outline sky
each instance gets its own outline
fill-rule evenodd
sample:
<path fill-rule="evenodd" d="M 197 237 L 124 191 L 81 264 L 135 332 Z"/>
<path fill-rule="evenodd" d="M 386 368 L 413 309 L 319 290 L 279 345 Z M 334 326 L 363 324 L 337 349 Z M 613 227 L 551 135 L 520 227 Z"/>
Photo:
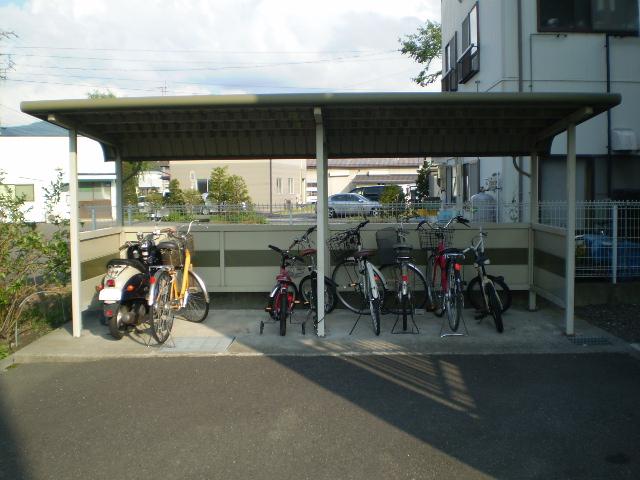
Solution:
<path fill-rule="evenodd" d="M 6 67 L 9 58 L 13 65 L 5 81 L 0 81 L 0 125 L 7 126 L 31 123 L 35 119 L 20 112 L 20 101 L 86 97 L 89 91 L 109 91 L 120 97 L 214 94 L 396 91 L 440 90 L 438 84 L 423 88 L 411 81 L 421 69 L 419 65 L 399 52 L 398 38 L 413 33 L 428 20 L 440 21 L 440 0 L 246 0 L 0 0 L 0 31 L 12 31 L 18 36 L 0 40 L 0 68 Z"/>

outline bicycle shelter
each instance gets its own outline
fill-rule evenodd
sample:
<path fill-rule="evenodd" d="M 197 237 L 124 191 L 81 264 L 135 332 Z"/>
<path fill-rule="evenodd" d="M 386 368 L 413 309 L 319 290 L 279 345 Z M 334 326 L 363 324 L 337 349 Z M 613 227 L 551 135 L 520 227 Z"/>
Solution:
<path fill-rule="evenodd" d="M 27 101 L 21 104 L 21 111 L 69 130 L 70 226 L 73 336 L 80 337 L 82 329 L 80 290 L 81 273 L 79 247 L 77 141 L 78 134 L 100 141 L 107 161 L 115 161 L 117 182 L 117 224 L 123 226 L 122 203 L 122 161 L 197 160 L 287 158 L 315 158 L 317 166 L 318 275 L 322 278 L 328 270 L 329 257 L 326 246 L 328 235 L 327 194 L 328 158 L 454 156 L 531 156 L 530 226 L 537 224 L 538 164 L 540 156 L 548 155 L 554 136 L 567 132 L 567 222 L 565 243 L 564 298 L 566 335 L 573 335 L 575 264 L 575 220 L 576 125 L 616 106 L 622 100 L 619 94 L 571 93 L 364 93 L 358 94 L 326 93 L 320 94 L 235 95 Z M 529 303 L 534 308 L 537 294 L 545 295 L 529 273 Z M 319 301 L 319 335 L 324 336 L 323 301 Z M 530 227 L 529 269 L 532 273 L 534 234 Z M 318 282 L 317 299 L 324 299 L 324 282 Z"/>

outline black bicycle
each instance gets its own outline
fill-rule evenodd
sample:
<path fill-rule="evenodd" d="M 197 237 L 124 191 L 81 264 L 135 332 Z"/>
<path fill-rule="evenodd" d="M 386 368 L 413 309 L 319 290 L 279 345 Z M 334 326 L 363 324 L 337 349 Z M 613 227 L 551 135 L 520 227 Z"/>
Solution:
<path fill-rule="evenodd" d="M 485 316 L 490 315 L 493 317 L 496 329 L 500 334 L 504 331 L 502 315 L 510 306 L 512 301 L 511 291 L 502 277 L 498 277 L 486 274 L 486 265 L 490 264 L 490 260 L 485 256 L 484 240 L 488 234 L 479 227 L 479 234 L 471 241 L 471 246 L 465 249 L 464 252 L 473 252 L 474 256 L 474 267 L 476 270 L 476 276 L 467 285 L 467 295 L 470 302 L 479 314 L 476 318 L 482 320 Z"/>

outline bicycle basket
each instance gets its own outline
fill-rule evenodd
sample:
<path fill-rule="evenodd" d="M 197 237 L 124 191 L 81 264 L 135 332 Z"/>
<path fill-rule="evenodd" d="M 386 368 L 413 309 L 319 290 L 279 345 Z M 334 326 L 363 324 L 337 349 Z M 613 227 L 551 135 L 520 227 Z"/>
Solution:
<path fill-rule="evenodd" d="M 175 268 L 181 268 L 184 266 L 186 259 L 186 250 L 187 248 L 192 256 L 194 253 L 194 243 L 192 234 L 184 235 L 172 237 L 170 240 L 159 243 L 158 246 L 160 252 L 163 265 L 169 265 Z"/>
<path fill-rule="evenodd" d="M 336 234 L 329 238 L 328 243 L 332 263 L 336 264 L 345 258 L 357 251 L 357 235 L 350 235 L 344 232 Z"/>
<path fill-rule="evenodd" d="M 453 239 L 454 230 L 451 229 L 435 228 L 426 227 L 428 228 L 422 228 L 418 230 L 420 245 L 421 249 L 435 250 L 442 241 L 445 248 L 450 247 L 452 243 Z"/>
<path fill-rule="evenodd" d="M 303 275 L 307 272 L 308 268 L 305 262 L 299 259 L 292 259 L 288 265 L 287 269 L 289 273 L 292 277 L 299 277 Z"/>
<path fill-rule="evenodd" d="M 376 241 L 378 250 L 377 253 L 377 257 L 378 263 L 383 265 L 396 263 L 396 253 L 393 247 L 395 244 L 400 243 L 395 228 L 389 227 L 376 231 Z"/>

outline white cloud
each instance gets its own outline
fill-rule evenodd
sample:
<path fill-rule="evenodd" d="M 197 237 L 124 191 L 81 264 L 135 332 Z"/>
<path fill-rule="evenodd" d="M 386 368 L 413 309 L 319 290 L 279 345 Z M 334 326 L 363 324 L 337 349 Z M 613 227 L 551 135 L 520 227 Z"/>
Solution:
<path fill-rule="evenodd" d="M 0 120 L 6 124 L 26 123 L 30 120 L 9 109 L 19 110 L 19 101 L 60 98 L 83 98 L 92 88 L 109 89 L 120 96 L 160 95 L 165 84 L 167 94 L 199 94 L 361 90 L 376 91 L 421 91 L 410 79 L 421 69 L 414 62 L 398 53 L 398 37 L 411 33 L 427 19 L 439 20 L 440 1 L 436 0 L 390 2 L 386 0 L 326 0 L 319 2 L 300 0 L 156 0 L 132 2 L 128 0 L 28 0 L 0 7 L 1 29 L 16 31 L 20 38 L 0 43 L 0 52 L 9 52 L 17 65 L 9 80 L 0 85 Z"/>

